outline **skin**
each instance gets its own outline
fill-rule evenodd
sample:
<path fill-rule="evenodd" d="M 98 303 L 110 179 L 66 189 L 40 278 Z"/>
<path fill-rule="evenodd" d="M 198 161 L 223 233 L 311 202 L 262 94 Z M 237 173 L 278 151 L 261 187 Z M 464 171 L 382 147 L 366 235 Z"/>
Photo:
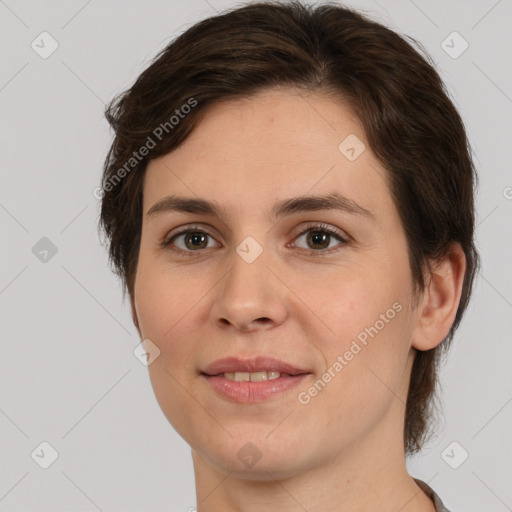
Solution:
<path fill-rule="evenodd" d="M 132 305 L 133 317 L 142 339 L 150 339 L 161 352 L 148 368 L 155 395 L 166 418 L 192 448 L 198 512 L 237 511 L 369 511 L 434 512 L 434 505 L 407 473 L 402 436 L 407 392 L 415 350 L 428 350 L 442 342 L 453 322 L 460 297 L 465 266 L 463 251 L 455 244 L 445 258 L 436 265 L 417 307 L 412 307 L 412 281 L 405 234 L 385 179 L 386 172 L 371 150 L 359 122 L 347 105 L 319 93 L 307 94 L 288 87 L 261 91 L 253 97 L 214 104 L 186 141 L 174 152 L 149 162 L 144 180 L 142 237 Z M 245 358 L 257 355 L 273 356 L 312 372 L 299 387 L 256 404 L 236 404 L 218 395 L 200 374 L 200 369 L 217 359 L 232 355 Z M 373 218 L 336 211 L 298 212 L 275 221 L 269 214 L 275 202 L 297 196 L 333 193 L 341 193 L 372 213 Z M 347 351 L 358 334 L 371 326 L 397 302 L 403 307 L 337 374 L 308 404 L 299 403 L 298 394 L 307 390 Z M 179 212 L 147 216 L 150 207 L 168 194 L 218 201 L 227 212 L 224 218 Z M 158 244 L 193 223 L 210 232 L 203 245 L 182 235 L 173 240 L 176 251 Z M 325 223 L 350 241 L 343 243 L 333 235 L 324 245 L 308 239 L 308 223 Z M 357 159 L 351 162 L 337 149 L 342 139 L 354 133 L 367 147 Z M 250 235 L 264 248 L 262 254 L 250 264 L 234 250 Z M 262 457 L 250 467 L 242 463 L 236 453 L 250 441 Z"/>

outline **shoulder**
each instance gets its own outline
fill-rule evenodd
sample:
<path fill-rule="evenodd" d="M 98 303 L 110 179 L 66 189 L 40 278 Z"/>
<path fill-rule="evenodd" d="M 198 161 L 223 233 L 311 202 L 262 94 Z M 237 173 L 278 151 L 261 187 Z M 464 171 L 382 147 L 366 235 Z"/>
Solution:
<path fill-rule="evenodd" d="M 437 512 L 450 512 L 443 503 L 441 499 L 431 487 L 423 481 L 416 478 L 414 478 L 415 481 L 422 490 L 431 498 L 434 503 Z"/>

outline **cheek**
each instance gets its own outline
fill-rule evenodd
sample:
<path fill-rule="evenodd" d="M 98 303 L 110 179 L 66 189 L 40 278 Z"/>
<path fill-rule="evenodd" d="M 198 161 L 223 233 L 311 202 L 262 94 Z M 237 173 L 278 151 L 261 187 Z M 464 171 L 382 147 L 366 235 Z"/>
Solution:
<path fill-rule="evenodd" d="M 356 416 L 361 414 L 360 406 L 367 405 L 367 410 L 377 411 L 380 403 L 384 403 L 394 396 L 392 390 L 399 391 L 410 346 L 411 324 L 408 293 L 409 287 L 407 268 L 401 273 L 376 264 L 359 273 L 332 275 L 330 281 L 308 290 L 305 286 L 301 291 L 304 301 L 314 305 L 324 324 L 329 327 L 330 334 L 318 338 L 315 343 L 323 356 L 322 381 L 328 381 L 324 388 L 320 382 L 318 395 L 322 395 L 327 402 L 336 402 L 346 414 L 359 412 Z"/>
<path fill-rule="evenodd" d="M 383 265 L 373 263 L 363 266 L 352 265 L 349 270 L 342 267 L 326 274 L 320 279 L 316 279 L 313 286 L 311 280 L 304 281 L 302 286 L 294 290 L 329 329 L 332 335 L 329 339 L 334 343 L 336 349 L 344 347 L 346 341 L 350 341 L 361 333 L 364 342 L 364 333 L 366 328 L 370 328 L 377 323 L 377 331 L 390 331 L 389 326 L 398 315 L 399 305 L 393 307 L 394 303 L 402 304 L 403 298 L 408 291 L 402 276 Z"/>
<path fill-rule="evenodd" d="M 141 251 L 137 272 L 135 287 L 135 301 L 139 322 L 143 336 L 152 339 L 164 340 L 166 333 L 172 334 L 173 326 L 177 325 L 191 307 L 196 293 L 194 292 L 196 283 L 188 279 L 180 267 L 174 267 L 170 268 L 154 257 Z"/>
<path fill-rule="evenodd" d="M 197 312 L 200 305 L 199 298 L 205 293 L 190 284 L 199 284 L 183 278 L 176 279 L 176 271 L 172 272 L 154 267 L 142 267 L 137 277 L 138 281 L 135 291 L 135 300 L 142 337 L 151 340 L 160 350 L 159 356 L 149 365 L 148 370 L 155 397 L 162 411 L 169 421 L 180 435 L 186 436 L 193 418 L 203 413 L 200 408 L 196 409 L 187 390 L 191 388 L 192 369 L 195 369 L 197 350 L 192 341 L 190 320 Z M 189 402 L 190 406 L 183 406 Z"/>
<path fill-rule="evenodd" d="M 205 295 L 208 289 L 205 283 L 187 276 L 178 269 L 165 269 L 144 261 L 139 266 L 135 291 L 135 302 L 141 333 L 144 339 L 149 339 L 160 349 L 160 355 L 149 368 L 150 373 L 154 374 L 159 369 L 165 372 L 164 368 L 171 372 L 181 371 L 187 366 L 194 352 L 190 345 L 191 331 L 190 318 L 197 316 L 201 303 L 201 297 Z"/>
<path fill-rule="evenodd" d="M 395 310 L 391 308 L 387 324 L 373 312 L 386 314 L 387 308 L 381 309 L 373 305 L 369 308 L 372 313 L 356 317 L 347 317 L 346 321 L 338 320 L 338 337 L 329 343 L 325 341 L 319 346 L 326 360 L 326 366 L 323 373 L 310 383 L 310 387 L 299 390 L 302 394 L 298 398 L 310 418 L 315 427 L 319 425 L 330 425 L 336 429 L 337 443 L 344 445 L 350 444 L 377 425 L 393 405 L 400 409 L 405 403 L 404 371 L 406 367 L 408 347 L 405 342 L 407 327 L 405 307 L 391 319 Z"/>

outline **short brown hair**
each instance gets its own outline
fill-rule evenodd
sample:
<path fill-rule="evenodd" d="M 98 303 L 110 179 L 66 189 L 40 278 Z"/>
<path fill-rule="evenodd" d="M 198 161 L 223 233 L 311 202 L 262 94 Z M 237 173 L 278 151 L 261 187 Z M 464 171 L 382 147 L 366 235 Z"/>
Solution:
<path fill-rule="evenodd" d="M 408 240 L 409 257 L 415 293 L 425 290 L 424 269 L 447 253 L 452 242 L 459 242 L 465 254 L 467 267 L 458 311 L 448 336 L 435 349 L 416 352 L 411 377 L 405 415 L 404 446 L 407 454 L 417 453 L 432 434 L 432 417 L 441 351 L 447 349 L 466 309 L 479 263 L 479 257 L 474 244 L 474 189 L 477 178 L 464 125 L 428 55 L 419 42 L 408 36 L 402 36 L 356 11 L 330 2 L 315 7 L 296 2 L 283 3 L 270 1 L 250 3 L 211 17 L 192 26 L 163 49 L 129 89 L 113 99 L 104 112 L 116 135 L 104 164 L 103 193 L 99 223 L 109 241 L 109 260 L 113 270 L 122 279 L 124 300 L 126 290 L 133 297 L 142 227 L 142 184 L 147 161 L 173 151 L 188 137 L 207 106 L 219 101 L 247 97 L 268 87 L 291 86 L 310 92 L 325 92 L 348 103 L 359 118 L 371 149 L 385 168 L 390 189 Z M 143 147 L 153 146 L 145 156 L 133 154 Z M 195 103 L 194 108 L 179 110 L 183 105 L 191 105 L 191 98 Z M 423 56 L 406 39 L 419 46 Z M 177 123 L 170 120 L 181 112 Z"/>

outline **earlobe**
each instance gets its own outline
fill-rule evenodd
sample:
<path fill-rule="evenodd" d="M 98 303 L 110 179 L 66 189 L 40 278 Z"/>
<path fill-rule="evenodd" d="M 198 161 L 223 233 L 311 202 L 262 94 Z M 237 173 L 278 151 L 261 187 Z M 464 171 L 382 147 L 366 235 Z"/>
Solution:
<path fill-rule="evenodd" d="M 461 296 L 466 268 L 466 262 L 465 255 L 459 243 L 453 243 L 446 255 L 439 261 L 433 263 L 423 298 L 418 309 L 418 315 L 412 338 L 412 346 L 422 351 L 432 349 L 441 343 L 448 334 L 455 319 Z"/>

